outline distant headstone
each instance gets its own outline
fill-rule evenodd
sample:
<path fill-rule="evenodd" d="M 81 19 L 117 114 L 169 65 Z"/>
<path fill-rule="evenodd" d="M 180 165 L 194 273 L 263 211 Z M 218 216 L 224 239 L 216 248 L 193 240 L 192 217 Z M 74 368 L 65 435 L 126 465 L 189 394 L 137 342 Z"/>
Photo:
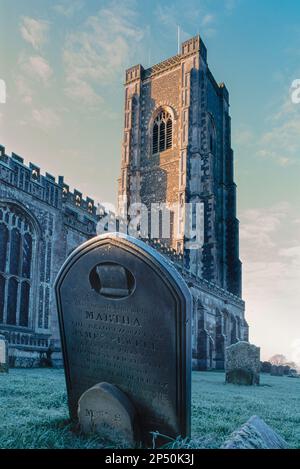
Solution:
<path fill-rule="evenodd" d="M 0 372 L 7 372 L 9 371 L 8 358 L 8 343 L 4 336 L 2 335 L 0 335 Z"/>
<path fill-rule="evenodd" d="M 261 363 L 261 367 L 260 371 L 263 373 L 270 373 L 271 371 L 272 364 L 270 362 L 266 361 L 262 362 Z"/>
<path fill-rule="evenodd" d="M 285 440 L 261 419 L 256 416 L 252 416 L 241 428 L 231 434 L 228 440 L 222 445 L 222 449 L 287 449 L 288 445 Z"/>
<path fill-rule="evenodd" d="M 272 365 L 271 371 L 271 375 L 274 376 L 283 376 L 284 374 L 284 366 L 280 365 Z"/>
<path fill-rule="evenodd" d="M 241 341 L 227 347 L 225 351 L 225 361 L 226 383 L 245 385 L 259 385 L 260 361 L 260 348 L 245 341 Z"/>
<path fill-rule="evenodd" d="M 186 284 L 172 264 L 156 251 L 143 242 L 125 235 L 112 233 L 93 238 L 75 250 L 63 265 L 56 282 L 56 292 L 70 414 L 76 420 L 78 402 L 83 393 L 98 383 L 105 382 L 116 385 L 129 398 L 140 417 L 141 440 L 146 443 L 151 441 L 150 432 L 155 431 L 173 437 L 180 435 L 184 437 L 190 435 L 191 381 L 191 294 Z"/>
<path fill-rule="evenodd" d="M 139 431 L 136 412 L 132 404 L 126 395 L 114 385 L 107 383 L 99 383 L 94 386 L 83 393 L 79 400 L 78 409 L 78 417 L 81 430 L 85 433 L 97 433 L 109 442 L 111 442 L 120 447 L 126 447 L 133 448 L 139 437 Z"/>

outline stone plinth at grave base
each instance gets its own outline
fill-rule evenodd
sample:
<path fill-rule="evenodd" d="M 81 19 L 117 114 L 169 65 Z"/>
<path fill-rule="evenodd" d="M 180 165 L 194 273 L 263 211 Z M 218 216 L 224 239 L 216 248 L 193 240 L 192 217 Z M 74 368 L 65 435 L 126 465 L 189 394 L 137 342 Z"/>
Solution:
<path fill-rule="evenodd" d="M 245 385 L 258 385 L 260 377 L 260 348 L 245 341 L 240 341 L 226 348 L 225 355 L 225 361 L 226 383 Z"/>
<path fill-rule="evenodd" d="M 241 428 L 231 434 L 228 440 L 222 445 L 222 449 L 288 449 L 288 443 L 262 420 L 256 416 L 252 416 Z"/>
<path fill-rule="evenodd" d="M 105 440 L 111 442 L 113 445 L 132 448 L 135 447 L 139 439 L 139 431 L 136 412 L 129 398 L 117 387 L 108 383 L 103 382 L 98 384 L 84 392 L 79 401 L 78 408 L 78 417 L 81 430 L 86 434 L 97 433 Z"/>
<path fill-rule="evenodd" d="M 3 372 L 7 372 L 9 371 L 8 358 L 8 343 L 4 336 L 2 335 L 0 335 L 0 373 Z"/>

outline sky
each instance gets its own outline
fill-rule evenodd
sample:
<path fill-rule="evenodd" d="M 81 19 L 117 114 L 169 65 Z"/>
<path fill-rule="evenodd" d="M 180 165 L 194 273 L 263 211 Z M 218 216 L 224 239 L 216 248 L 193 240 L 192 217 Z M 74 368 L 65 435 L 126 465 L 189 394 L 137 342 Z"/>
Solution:
<path fill-rule="evenodd" d="M 92 0 L 0 0 L 0 79 L 6 82 L 7 95 L 6 104 L 0 104 L 0 143 L 5 146 L 8 154 L 14 152 L 24 157 L 26 163 L 31 161 L 55 176 L 64 175 L 66 183 L 98 201 L 115 203 L 120 161 L 123 118 L 123 86 L 125 69 L 139 62 L 147 67 L 177 53 L 177 25 L 179 25 L 181 42 L 199 33 L 207 46 L 209 66 L 218 82 L 224 81 L 230 93 L 232 125 L 232 145 L 235 155 L 235 176 L 238 189 L 238 215 L 240 222 L 240 254 L 243 264 L 243 296 L 246 302 L 246 315 L 250 328 L 250 341 L 261 347 L 262 358 L 267 359 L 275 353 L 281 353 L 300 364 L 300 227 L 299 195 L 300 157 L 300 104 L 292 103 L 292 82 L 300 77 L 300 2 L 296 0 L 164 0 L 117 1 Z"/>

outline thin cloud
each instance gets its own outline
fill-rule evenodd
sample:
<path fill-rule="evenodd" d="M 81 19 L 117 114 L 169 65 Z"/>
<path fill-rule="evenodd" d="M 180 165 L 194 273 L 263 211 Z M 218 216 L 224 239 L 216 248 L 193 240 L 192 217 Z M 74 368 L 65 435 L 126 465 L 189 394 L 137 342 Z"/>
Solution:
<path fill-rule="evenodd" d="M 252 144 L 255 140 L 255 136 L 253 130 L 249 127 L 245 125 L 243 125 L 236 127 L 233 131 L 232 142 L 233 140 L 233 145 L 248 145 Z"/>
<path fill-rule="evenodd" d="M 41 56 L 31 56 L 25 59 L 24 57 L 20 59 L 20 64 L 21 70 L 33 79 L 38 80 L 43 82 L 43 84 L 47 84 L 53 75 L 53 71 L 49 63 Z"/>
<path fill-rule="evenodd" d="M 31 44 L 34 49 L 39 50 L 44 44 L 48 40 L 49 23 L 48 21 L 40 20 L 29 17 L 22 17 L 22 22 L 20 27 L 20 31 L 23 38 L 27 43 Z"/>
<path fill-rule="evenodd" d="M 277 244 L 275 240 L 277 231 L 281 225 L 282 221 L 287 217 L 289 210 L 289 204 L 283 203 L 267 209 L 256 208 L 245 210 L 241 215 L 240 239 L 244 246 L 244 253 L 250 251 L 252 259 L 255 254 L 258 254 L 258 260 L 260 260 L 260 249 L 264 250 L 271 249 Z M 252 251 L 253 246 L 255 249 Z"/>
<path fill-rule="evenodd" d="M 239 2 L 239 0 L 225 0 L 225 8 L 228 12 L 232 12 L 237 6 Z"/>
<path fill-rule="evenodd" d="M 263 134 L 258 142 L 259 146 L 257 152 L 258 156 L 272 159 L 282 166 L 285 166 L 289 164 L 300 164 L 299 156 L 300 144 L 299 146 L 300 123 L 299 119 L 296 119 L 294 115 L 289 118 L 284 119 L 279 123 Z"/>
<path fill-rule="evenodd" d="M 99 103 L 101 99 L 99 88 L 109 84 L 117 78 L 123 76 L 124 70 L 132 61 L 144 34 L 142 30 L 138 25 L 135 11 L 125 3 L 121 6 L 114 2 L 99 10 L 95 16 L 91 16 L 86 19 L 78 31 L 74 31 L 67 36 L 63 51 L 63 59 L 65 67 L 66 85 L 65 91 L 68 96 L 90 105 L 94 97 Z"/>
<path fill-rule="evenodd" d="M 261 133 L 255 134 L 250 126 L 241 125 L 233 131 L 233 145 L 237 145 L 241 147 L 242 152 L 247 151 L 258 158 L 263 159 L 267 159 L 282 167 L 300 164 L 300 143 L 299 139 L 300 131 L 300 104 L 293 104 L 290 99 L 285 98 L 280 105 L 276 105 L 266 120 L 267 130 Z"/>
<path fill-rule="evenodd" d="M 57 128 L 61 125 L 61 119 L 59 115 L 58 115 L 56 111 L 50 108 L 44 108 L 40 109 L 33 109 L 32 112 L 32 117 L 31 124 L 45 131 L 46 131 Z"/>
<path fill-rule="evenodd" d="M 76 1 L 72 0 L 73 1 L 68 1 L 54 5 L 53 10 L 60 15 L 61 15 L 67 18 L 71 18 L 74 14 L 79 12 L 84 6 L 84 2 L 80 0 Z"/>
<path fill-rule="evenodd" d="M 266 208 L 254 208 L 242 211 L 240 215 L 241 227 L 241 234 L 240 241 L 243 266 L 244 291 L 243 296 L 246 301 L 246 317 L 250 324 L 250 333 L 256 343 L 262 347 L 262 356 L 268 359 L 267 355 L 284 350 L 286 354 L 291 356 L 292 352 L 291 345 L 294 338 L 290 328 L 290 321 L 294 320 L 295 334 L 300 325 L 298 311 L 299 307 L 300 253 L 299 239 L 300 235 L 299 227 L 295 223 L 293 231 L 289 225 L 297 220 L 297 211 L 287 203 L 282 203 Z M 274 344 L 278 344 L 278 350 L 274 350 Z M 282 320 L 287 316 L 287 310 L 289 321 Z M 272 336 L 266 335 L 266 331 Z"/>
<path fill-rule="evenodd" d="M 175 32 L 179 26 L 181 26 L 183 22 L 188 24 L 192 33 L 185 30 L 181 27 L 180 32 L 182 42 L 187 39 L 192 35 L 196 34 L 199 32 L 201 36 L 212 37 L 216 32 L 215 24 L 216 22 L 216 15 L 203 6 L 203 5 L 187 9 L 181 5 L 173 4 L 172 6 L 166 5 L 158 5 L 155 14 L 157 21 L 161 23 L 167 30 L 168 34 L 172 32 L 175 38 Z"/>
<path fill-rule="evenodd" d="M 76 101 L 79 101 L 83 103 L 91 106 L 95 106 L 103 102 L 103 98 L 95 92 L 92 86 L 88 82 L 73 77 L 68 79 L 68 84 L 65 89 L 65 94 L 70 98 Z"/>
<path fill-rule="evenodd" d="M 300 104 L 293 104 L 290 94 L 286 93 L 279 105 L 276 105 L 267 120 L 269 126 L 269 130 L 263 133 L 258 140 L 257 152 L 257 156 L 271 159 L 281 166 L 286 166 L 300 163 L 299 155 L 300 149 L 299 139 L 300 129 Z"/>
<path fill-rule="evenodd" d="M 19 75 L 15 80 L 17 92 L 21 98 L 21 101 L 26 104 L 31 104 L 33 100 L 33 97 L 34 93 L 33 89 L 29 84 L 27 80 L 28 79 L 25 79 L 23 75 Z"/>

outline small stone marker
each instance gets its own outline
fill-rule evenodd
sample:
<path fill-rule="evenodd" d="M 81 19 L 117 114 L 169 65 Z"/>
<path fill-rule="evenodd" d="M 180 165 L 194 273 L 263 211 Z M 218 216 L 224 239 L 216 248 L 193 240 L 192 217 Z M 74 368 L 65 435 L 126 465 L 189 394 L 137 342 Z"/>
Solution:
<path fill-rule="evenodd" d="M 286 449 L 289 447 L 285 440 L 279 435 L 261 419 L 257 416 L 252 416 L 240 429 L 232 433 L 227 441 L 222 445 L 221 449 Z"/>
<path fill-rule="evenodd" d="M 191 386 L 191 295 L 185 282 L 173 265 L 155 250 L 137 239 L 118 233 L 110 233 L 93 238 L 76 249 L 63 265 L 56 282 L 56 292 L 70 414 L 76 421 L 78 402 L 84 392 L 101 382 L 106 382 L 117 386 L 129 399 L 140 417 L 141 441 L 146 444 L 151 443 L 152 436 L 150 432 L 157 432 L 174 438 L 190 436 Z"/>
<path fill-rule="evenodd" d="M 78 417 L 81 430 L 85 433 L 98 433 L 105 439 L 113 443 L 118 446 L 131 448 L 135 446 L 135 441 L 137 441 L 139 432 L 136 412 L 132 404 L 126 395 L 114 385 L 107 383 L 99 383 L 83 393 L 79 400 L 78 409 Z"/>
<path fill-rule="evenodd" d="M 226 383 L 245 385 L 258 385 L 260 377 L 260 348 L 245 341 L 240 341 L 226 348 L 225 353 L 225 361 Z"/>
<path fill-rule="evenodd" d="M 9 371 L 8 358 L 8 343 L 4 336 L 2 335 L 0 335 L 0 372 L 7 372 Z"/>

